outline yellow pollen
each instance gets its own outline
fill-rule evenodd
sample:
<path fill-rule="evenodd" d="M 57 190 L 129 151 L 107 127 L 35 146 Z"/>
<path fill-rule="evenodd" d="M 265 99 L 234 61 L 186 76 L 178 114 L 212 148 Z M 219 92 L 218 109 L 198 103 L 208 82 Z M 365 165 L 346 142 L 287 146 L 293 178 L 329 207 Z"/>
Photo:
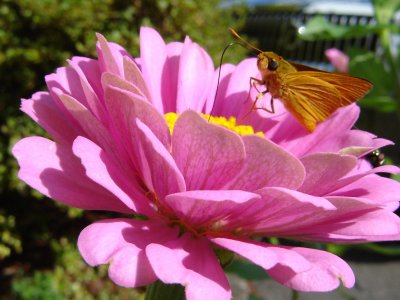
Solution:
<path fill-rule="evenodd" d="M 235 132 L 242 136 L 247 135 L 255 134 L 260 136 L 265 137 L 264 133 L 260 131 L 254 132 L 253 126 L 247 125 L 237 125 L 236 118 L 232 116 L 228 119 L 224 117 L 210 116 L 206 114 L 201 114 L 204 119 L 208 120 L 212 123 L 222 126 Z M 176 121 L 178 118 L 178 114 L 170 112 L 164 115 L 170 131 L 171 135 Z"/>

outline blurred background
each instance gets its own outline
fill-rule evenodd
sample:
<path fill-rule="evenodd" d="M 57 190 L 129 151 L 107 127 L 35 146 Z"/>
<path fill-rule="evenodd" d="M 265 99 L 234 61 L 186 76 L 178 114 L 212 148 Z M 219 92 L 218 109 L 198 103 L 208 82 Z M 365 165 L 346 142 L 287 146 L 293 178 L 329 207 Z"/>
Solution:
<path fill-rule="evenodd" d="M 30 98 L 33 92 L 45 89 L 44 76 L 66 64 L 66 60 L 74 55 L 95 57 L 95 32 L 100 32 L 110 41 L 119 43 L 133 55 L 138 56 L 138 34 L 140 26 L 153 26 L 167 41 L 182 40 L 187 35 L 204 47 L 211 55 L 217 67 L 223 48 L 233 40 L 226 29 L 231 26 L 260 49 L 277 52 L 287 59 L 331 71 L 338 70 L 368 79 L 374 83 L 374 89 L 360 104 L 362 111 L 357 127 L 399 143 L 400 115 L 400 13 L 400 0 L 355 1 L 283 1 L 251 0 L 245 1 L 197 0 L 90 0 L 41 0 L 0 0 L 0 271 L 0 299 L 141 299 L 143 291 L 116 287 L 106 278 L 107 267 L 89 268 L 76 251 L 76 239 L 81 229 L 96 220 L 110 217 L 108 213 L 83 211 L 66 207 L 42 196 L 17 179 L 17 165 L 10 152 L 15 142 L 25 136 L 44 134 L 39 127 L 19 110 L 20 98 Z M 364 261 L 395 266 L 400 257 L 399 243 L 386 243 L 355 246 L 323 245 L 329 250 L 355 262 Z M 289 290 L 277 297 L 268 298 L 253 283 L 267 280 L 264 273 L 238 260 L 230 268 L 231 280 L 240 279 L 236 299 L 290 299 Z M 223 61 L 236 63 L 246 56 L 255 56 L 240 47 L 231 47 Z M 332 48 L 342 51 L 349 59 L 343 70 L 334 56 L 329 61 L 324 51 Z M 400 160 L 398 146 L 384 148 L 385 163 L 399 164 Z M 354 295 L 341 292 L 337 299 L 357 299 Z M 369 158 L 373 164 L 383 163 L 378 154 Z M 243 284 L 247 294 L 240 296 L 240 288 Z M 318 295 L 316 299 L 330 299 Z"/>

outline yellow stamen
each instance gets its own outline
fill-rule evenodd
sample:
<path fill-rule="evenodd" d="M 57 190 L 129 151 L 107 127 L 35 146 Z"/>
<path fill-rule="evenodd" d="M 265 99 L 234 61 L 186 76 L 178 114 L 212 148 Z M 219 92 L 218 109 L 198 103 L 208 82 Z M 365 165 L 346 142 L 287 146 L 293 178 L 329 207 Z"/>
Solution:
<path fill-rule="evenodd" d="M 260 131 L 254 132 L 253 126 L 247 125 L 236 125 L 236 118 L 232 116 L 228 119 L 224 117 L 209 116 L 205 114 L 201 114 L 203 118 L 204 118 L 212 123 L 222 126 L 231 130 L 237 133 L 242 136 L 246 135 L 255 134 L 260 136 L 265 137 L 264 133 Z M 167 122 L 171 135 L 176 121 L 179 116 L 175 113 L 170 112 L 170 113 L 165 114 L 165 118 Z"/>

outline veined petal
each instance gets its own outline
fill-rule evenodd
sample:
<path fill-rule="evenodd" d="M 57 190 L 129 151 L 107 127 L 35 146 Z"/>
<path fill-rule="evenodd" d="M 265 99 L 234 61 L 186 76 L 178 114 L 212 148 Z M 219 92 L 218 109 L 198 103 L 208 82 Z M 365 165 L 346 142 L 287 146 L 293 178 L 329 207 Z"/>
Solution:
<path fill-rule="evenodd" d="M 347 135 L 357 119 L 359 114 L 359 107 L 355 105 L 351 105 L 346 107 L 340 108 L 330 117 L 326 120 L 318 125 L 313 133 L 309 134 L 294 119 L 291 115 L 288 115 L 288 123 L 286 119 L 282 123 L 282 125 L 287 125 L 285 130 L 281 129 L 275 131 L 275 135 L 271 136 L 271 140 L 284 147 L 284 148 L 298 157 L 317 152 L 334 152 L 351 145 L 342 142 L 345 140 L 349 140 Z"/>
<path fill-rule="evenodd" d="M 219 230 L 227 230 L 226 226 L 229 226 L 230 222 L 241 219 L 240 212 L 246 208 L 246 205 L 243 206 L 239 205 L 251 202 L 250 200 L 259 198 L 260 197 L 256 194 L 244 191 L 224 190 L 218 190 L 212 191 L 201 190 L 197 191 L 190 191 L 172 194 L 166 196 L 165 201 L 169 207 L 173 210 L 177 217 L 183 220 L 192 226 L 199 226 L 204 225 L 209 226 L 212 222 L 216 222 Z"/>
<path fill-rule="evenodd" d="M 106 113 L 104 109 L 104 105 L 103 94 L 100 94 L 101 98 L 96 93 L 94 89 L 86 76 L 85 77 L 84 69 L 81 68 L 82 65 L 90 64 L 90 68 L 97 69 L 99 73 L 96 75 L 100 75 L 99 69 L 97 64 L 94 65 L 95 61 L 79 57 L 75 57 L 68 61 L 70 65 L 75 71 L 79 76 L 82 88 L 87 104 L 87 109 L 100 121 L 106 123 L 107 119 L 106 118 Z M 99 84 L 99 81 L 95 81 L 96 84 Z"/>
<path fill-rule="evenodd" d="M 71 149 L 62 146 L 42 137 L 31 137 L 20 140 L 13 148 L 13 154 L 17 159 L 20 165 L 19 178 L 45 195 L 63 203 L 72 206 L 84 209 L 103 210 L 122 212 L 131 212 L 131 209 L 124 205 L 119 199 L 87 177 L 83 168 L 78 158 L 73 155 Z"/>
<path fill-rule="evenodd" d="M 311 265 L 307 259 L 295 252 L 282 247 L 259 242 L 253 240 L 247 239 L 238 240 L 234 239 L 209 237 L 210 241 L 226 249 L 230 250 L 251 261 L 266 270 L 269 270 L 278 264 L 286 267 L 296 273 L 311 269 Z"/>
<path fill-rule="evenodd" d="M 337 242 L 351 242 L 355 243 L 373 241 L 400 240 L 400 219 L 392 212 L 376 206 L 368 199 L 340 197 L 327 197 L 328 200 L 337 207 L 336 213 L 325 213 L 325 221 L 312 228 L 303 228 L 304 235 L 306 240 Z"/>
<path fill-rule="evenodd" d="M 101 73 L 99 63 L 97 60 L 84 57 L 75 56 L 71 58 L 70 62 L 71 62 L 75 71 L 79 74 L 82 79 L 83 76 L 88 83 L 100 102 L 100 103 L 95 103 L 92 105 L 98 105 L 101 103 L 104 104 L 104 95 L 103 90 L 100 79 L 101 79 Z M 79 69 L 79 71 L 76 70 Z"/>
<path fill-rule="evenodd" d="M 118 75 L 122 77 L 123 75 L 123 56 L 130 56 L 127 51 L 117 44 L 108 42 L 103 35 L 97 33 L 96 35 L 98 40 L 97 47 L 97 51 L 99 59 L 100 69 L 101 67 L 102 72 L 109 72 Z"/>
<path fill-rule="evenodd" d="M 353 156 L 333 154 L 334 153 L 317 153 L 315 154 L 311 154 L 301 159 L 302 162 L 306 170 L 306 178 L 299 190 L 306 193 L 319 196 L 325 195 L 327 191 L 330 191 L 331 185 L 336 183 L 340 179 L 350 172 L 357 164 L 357 159 Z"/>
<path fill-rule="evenodd" d="M 65 116 L 59 109 L 59 108 L 54 102 L 53 98 L 47 93 L 41 92 L 33 94 L 32 99 L 22 99 L 21 110 L 27 114 L 44 129 L 58 142 L 67 145 L 71 145 L 76 136 L 79 134 L 79 130 L 72 124 L 68 120 Z"/>
<path fill-rule="evenodd" d="M 49 75 L 45 76 L 45 80 L 48 87 L 49 91 L 55 102 L 58 106 L 57 99 L 57 95 L 52 91 L 56 90 L 60 90 L 62 94 L 67 94 L 72 96 L 80 102 L 86 107 L 88 107 L 88 103 L 86 99 L 84 91 L 81 84 L 81 81 L 77 72 L 71 67 L 62 67 L 56 69 L 56 72 Z"/>
<path fill-rule="evenodd" d="M 169 152 L 162 144 L 146 124 L 142 123 L 139 119 L 136 119 L 138 148 L 138 152 L 140 156 L 140 163 L 142 176 L 149 190 L 155 192 L 159 199 L 163 199 L 166 195 L 186 190 L 186 184 L 183 176 Z"/>
<path fill-rule="evenodd" d="M 327 200 L 323 198 L 313 196 L 289 189 L 269 187 L 256 191 L 262 198 L 257 202 L 262 203 L 263 207 L 259 206 L 253 206 L 242 213 L 242 218 L 252 221 L 244 228 L 245 232 L 262 235 L 279 236 L 290 236 L 298 234 L 304 226 L 312 226 L 321 222 L 325 218 L 326 214 L 336 211 L 336 207 Z"/>
<path fill-rule="evenodd" d="M 66 94 L 60 94 L 59 97 L 60 100 L 82 130 L 81 135 L 84 135 L 108 150 L 111 149 L 113 142 L 106 127 L 84 106 L 78 101 L 74 98 Z"/>
<path fill-rule="evenodd" d="M 309 292 L 321 292 L 330 291 L 337 288 L 342 283 L 345 287 L 350 288 L 354 286 L 355 280 L 354 274 L 349 266 L 340 258 L 330 253 L 314 249 L 295 247 L 284 247 L 287 249 L 299 254 L 309 261 L 312 267 L 305 271 L 296 272 L 284 265 L 278 264 L 267 272 L 273 279 L 290 288 L 295 290 Z"/>
<path fill-rule="evenodd" d="M 240 137 L 235 133 L 229 130 L 213 124 L 209 123 L 193 111 L 185 111 L 178 119 L 175 125 L 172 137 L 172 154 L 178 166 L 185 178 L 188 190 L 207 189 L 219 189 L 229 182 L 241 169 L 245 155 L 244 146 Z"/>
<path fill-rule="evenodd" d="M 132 209 L 132 211 L 150 216 L 153 211 L 144 195 L 145 191 L 141 188 L 137 178 L 127 177 L 122 168 L 115 163 L 100 147 L 84 137 L 78 137 L 75 141 L 73 147 L 74 154 L 80 158 L 83 165 L 85 167 L 87 176 L 108 190 L 121 200 L 126 206 Z"/>
<path fill-rule="evenodd" d="M 114 133 L 120 142 L 127 145 L 130 152 L 135 146 L 136 142 L 133 138 L 132 130 L 134 130 L 132 123 L 135 118 L 139 119 L 150 128 L 166 149 L 170 149 L 170 134 L 165 120 L 161 114 L 149 103 L 147 102 L 141 97 L 130 92 L 111 85 L 108 85 L 105 90 L 106 98 L 106 105 L 113 122 L 114 128 Z"/>
<path fill-rule="evenodd" d="M 279 186 L 296 189 L 302 184 L 305 176 L 305 169 L 299 160 L 277 145 L 260 136 L 254 135 L 249 135 L 242 138 L 245 146 L 246 156 L 242 170 L 237 175 L 228 185 L 229 189 L 239 189 L 252 191 L 269 186 Z"/>
<path fill-rule="evenodd" d="M 359 197 L 369 199 L 375 201 L 377 206 L 381 206 L 393 211 L 397 209 L 399 205 L 400 195 L 400 183 L 394 180 L 373 174 L 369 174 L 345 186 L 340 189 L 333 192 L 332 195 L 338 196 L 351 197 Z"/>
<path fill-rule="evenodd" d="M 226 277 L 215 255 L 212 250 L 210 243 L 205 239 L 196 239 L 187 234 L 178 239 L 160 244 L 154 243 L 146 247 L 146 254 L 155 273 L 160 280 L 168 284 L 180 284 L 185 286 L 186 299 L 191 300 L 218 299 L 225 300 L 231 300 L 231 291 Z"/>
<path fill-rule="evenodd" d="M 103 264 L 110 264 L 109 271 L 110 278 L 117 284 L 124 287 L 136 287 L 146 285 L 156 280 L 157 278 L 150 264 L 145 252 L 147 245 L 154 243 L 162 243 L 176 238 L 178 233 L 177 229 L 170 228 L 161 223 L 154 221 L 144 221 L 125 219 L 114 219 L 101 221 L 91 224 L 82 231 L 78 239 L 78 247 L 81 254 L 87 263 L 92 266 Z"/>
<path fill-rule="evenodd" d="M 125 56 L 123 61 L 124 73 L 124 77 L 127 81 L 131 83 L 139 89 L 146 99 L 150 102 L 151 96 L 145 81 L 141 72 L 138 66 L 135 61 Z"/>

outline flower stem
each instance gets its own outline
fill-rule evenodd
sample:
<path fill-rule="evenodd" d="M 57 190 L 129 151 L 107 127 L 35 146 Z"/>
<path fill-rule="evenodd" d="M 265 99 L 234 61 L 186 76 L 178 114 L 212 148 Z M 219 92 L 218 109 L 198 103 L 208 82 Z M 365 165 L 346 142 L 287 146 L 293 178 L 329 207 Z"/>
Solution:
<path fill-rule="evenodd" d="M 291 300 L 298 300 L 299 299 L 299 295 L 298 291 L 294 291 L 293 289 L 292 294 Z"/>
<path fill-rule="evenodd" d="M 184 288 L 182 285 L 176 284 L 165 284 L 158 280 L 157 281 L 148 286 L 146 290 L 146 295 L 144 299 L 145 300 L 185 300 L 185 295 Z"/>

